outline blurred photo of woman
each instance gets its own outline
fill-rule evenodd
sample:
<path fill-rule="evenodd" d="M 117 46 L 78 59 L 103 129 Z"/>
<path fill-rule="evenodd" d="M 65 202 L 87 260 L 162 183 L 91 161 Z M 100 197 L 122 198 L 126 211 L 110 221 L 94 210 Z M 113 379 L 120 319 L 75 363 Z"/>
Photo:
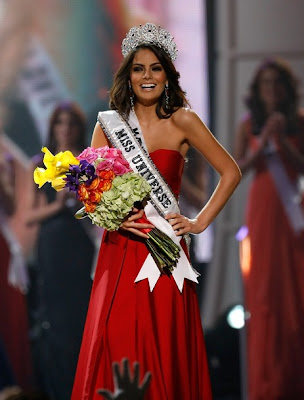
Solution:
<path fill-rule="evenodd" d="M 297 79 L 288 64 L 282 60 L 270 59 L 262 63 L 258 68 L 251 82 L 246 103 L 249 112 L 239 126 L 236 139 L 235 157 L 243 174 L 251 169 L 254 173 L 248 196 L 246 218 L 250 248 L 248 271 L 244 274 L 245 296 L 245 304 L 250 316 L 247 326 L 248 338 L 248 360 L 249 400 L 299 399 L 304 398 L 303 366 L 304 350 L 303 342 L 304 332 L 304 292 L 302 287 L 304 280 L 304 211 L 302 195 L 299 190 L 299 179 L 304 170 L 304 113 L 299 107 L 299 87 Z"/>
<path fill-rule="evenodd" d="M 79 221 L 75 219 L 74 214 L 82 205 L 65 191 L 57 193 L 49 185 L 45 185 L 42 189 L 38 189 L 33 180 L 33 170 L 42 164 L 42 155 L 38 154 L 33 160 L 33 164 L 29 174 L 30 189 L 29 198 L 29 208 L 27 212 L 27 222 L 28 226 L 39 225 L 39 231 L 30 268 L 29 310 L 31 327 L 30 334 L 37 385 L 52 399 L 66 399 L 70 398 L 91 288 L 91 272 L 95 249 L 91 231 L 92 225 L 88 220 Z M 47 145 L 52 153 L 69 150 L 76 156 L 86 147 L 85 141 L 86 121 L 80 108 L 74 103 L 66 102 L 58 105 L 52 113 L 50 120 L 48 141 Z"/>

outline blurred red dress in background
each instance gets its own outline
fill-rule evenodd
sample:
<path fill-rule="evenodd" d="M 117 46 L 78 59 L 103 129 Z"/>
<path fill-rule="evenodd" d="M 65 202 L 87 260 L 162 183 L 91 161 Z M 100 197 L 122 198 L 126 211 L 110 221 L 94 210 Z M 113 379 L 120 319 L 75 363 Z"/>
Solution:
<path fill-rule="evenodd" d="M 248 363 L 249 399 L 264 399 L 271 400 L 276 399 L 297 400 L 304 399 L 304 369 L 303 365 L 304 351 L 304 232 L 297 235 L 292 228 L 272 176 L 267 165 L 266 157 L 262 156 L 256 167 L 249 193 L 247 208 L 246 222 L 249 229 L 250 249 L 251 259 L 249 265 L 249 270 L 244 275 L 246 308 L 250 314 L 250 318 L 248 322 Z M 279 148 L 277 153 L 290 180 L 295 183 L 299 174 Z M 252 132 L 252 121 L 247 120 L 247 133 L 252 151 L 259 146 L 258 139 Z M 288 136 L 290 143 L 301 151 L 300 146 L 301 135 Z"/>

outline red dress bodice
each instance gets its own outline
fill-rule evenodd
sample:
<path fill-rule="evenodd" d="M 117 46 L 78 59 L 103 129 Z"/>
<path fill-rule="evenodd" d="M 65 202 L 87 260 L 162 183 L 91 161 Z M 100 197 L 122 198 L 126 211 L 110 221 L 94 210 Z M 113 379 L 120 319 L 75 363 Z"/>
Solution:
<path fill-rule="evenodd" d="M 180 191 L 180 187 L 184 166 L 184 159 L 178 151 L 165 149 L 159 149 L 150 153 L 150 157 L 155 164 L 165 180 L 170 187 L 175 196 L 178 197 Z"/>

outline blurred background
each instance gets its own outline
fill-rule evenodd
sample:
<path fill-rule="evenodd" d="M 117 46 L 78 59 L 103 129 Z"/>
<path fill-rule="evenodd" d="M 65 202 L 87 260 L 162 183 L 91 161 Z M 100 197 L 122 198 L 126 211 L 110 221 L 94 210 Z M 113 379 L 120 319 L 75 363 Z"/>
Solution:
<path fill-rule="evenodd" d="M 237 126 L 245 112 L 244 99 L 254 71 L 264 58 L 281 57 L 288 61 L 301 82 L 304 78 L 304 26 L 303 22 L 304 4 L 303 0 L 187 0 L 45 0 L 0 0 L 0 111 L 1 149 L 12 157 L 14 163 L 16 187 L 15 195 L 16 209 L 5 221 L 19 248 L 25 269 L 30 262 L 37 237 L 37 227 L 27 227 L 24 204 L 28 173 L 32 159 L 46 142 L 50 115 L 59 102 L 74 101 L 81 107 L 87 119 L 86 141 L 88 145 L 98 112 L 108 108 L 108 92 L 112 83 L 112 77 L 122 59 L 120 44 L 130 27 L 144 22 L 154 22 L 169 30 L 175 38 L 178 48 L 177 69 L 181 74 L 181 86 L 186 91 L 192 107 L 211 130 L 223 146 L 232 153 Z M 201 237 L 195 237 L 192 247 L 193 259 L 202 275 L 202 291 L 199 295 L 202 321 L 205 332 L 213 387 L 216 399 L 246 399 L 246 360 L 243 303 L 243 287 L 239 256 L 239 244 L 235 236 L 243 223 L 248 187 L 251 177 L 250 173 L 244 179 L 231 199 L 208 232 Z M 201 201 L 192 202 L 193 195 L 186 180 L 181 195 L 181 207 L 190 217 L 206 200 L 218 179 L 196 152 L 189 154 L 185 175 L 201 194 Z M 0 320 L 4 314 L 15 312 L 4 303 L 0 305 Z M 229 325 L 226 318 L 232 308 L 239 319 Z M 17 283 L 15 288 L 27 299 L 26 289 Z M 27 382 L 11 381 L 19 385 L 30 386 L 27 373 Z M 2 282 L 8 279 L 0 269 Z M 301 104 L 303 100 L 300 86 Z"/>

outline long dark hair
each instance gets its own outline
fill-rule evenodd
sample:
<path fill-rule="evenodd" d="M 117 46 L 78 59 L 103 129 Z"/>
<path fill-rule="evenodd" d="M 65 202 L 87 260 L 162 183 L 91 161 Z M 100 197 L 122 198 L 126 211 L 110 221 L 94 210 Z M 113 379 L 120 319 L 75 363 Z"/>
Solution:
<path fill-rule="evenodd" d="M 279 106 L 278 111 L 285 115 L 287 122 L 287 134 L 292 134 L 296 133 L 298 124 L 298 105 L 299 107 L 298 81 L 290 67 L 285 61 L 278 59 L 267 59 L 259 66 L 251 82 L 249 89 L 249 93 L 245 101 L 245 103 L 250 112 L 253 123 L 253 133 L 258 135 L 267 118 L 266 110 L 259 94 L 260 93 L 259 89 L 261 76 L 266 69 L 273 69 L 278 72 L 280 81 L 281 81 L 285 88 L 286 94 L 284 101 Z"/>
<path fill-rule="evenodd" d="M 164 92 L 160 97 L 156 109 L 156 114 L 160 119 L 169 118 L 175 111 L 181 107 L 190 106 L 185 93 L 181 88 L 179 84 L 180 75 L 170 58 L 164 50 L 159 47 L 152 45 L 145 44 L 139 46 L 124 59 L 114 77 L 114 82 L 110 92 L 110 100 L 109 105 L 111 109 L 114 109 L 127 118 L 131 110 L 130 93 L 128 83 L 132 65 L 136 52 L 141 49 L 148 49 L 152 51 L 158 59 L 165 71 L 169 85 L 169 89 L 168 93 L 169 97 L 169 103 L 167 108 Z"/>
<path fill-rule="evenodd" d="M 86 119 L 84 114 L 80 108 L 76 103 L 72 102 L 62 102 L 56 106 L 51 115 L 49 125 L 47 146 L 49 150 L 54 154 L 57 150 L 57 144 L 54 133 L 54 128 L 56 124 L 61 113 L 65 112 L 69 114 L 78 128 L 79 132 L 78 138 L 77 142 L 75 146 L 80 152 L 86 147 Z"/>

